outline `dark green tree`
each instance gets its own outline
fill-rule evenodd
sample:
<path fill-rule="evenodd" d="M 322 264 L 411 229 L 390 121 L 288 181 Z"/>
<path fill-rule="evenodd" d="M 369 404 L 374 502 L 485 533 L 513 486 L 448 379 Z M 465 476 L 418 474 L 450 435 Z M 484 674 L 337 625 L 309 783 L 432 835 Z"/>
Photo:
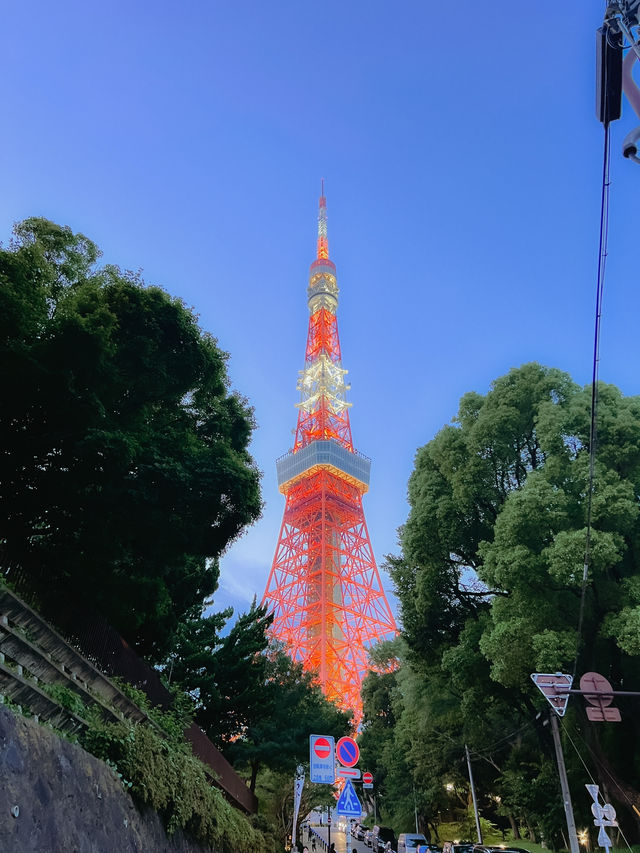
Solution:
<path fill-rule="evenodd" d="M 261 767 L 267 767 L 271 770 L 293 773 L 297 765 L 307 763 L 309 755 L 309 736 L 313 733 L 333 734 L 337 739 L 350 731 L 350 715 L 340 710 L 325 698 L 315 679 L 315 674 L 305 671 L 300 663 L 294 662 L 276 643 L 268 649 L 266 655 L 266 679 L 263 685 L 260 712 L 247 726 L 242 735 L 227 746 L 226 753 L 235 766 L 248 768 L 250 775 L 250 788 L 254 790 Z"/>
<path fill-rule="evenodd" d="M 559 811 L 539 793 L 553 790 L 553 782 L 539 786 L 536 802 L 522 798 L 513 782 L 518 750 L 527 757 L 526 776 L 546 777 L 551 753 L 548 734 L 535 720 L 535 711 L 545 706 L 528 679 L 531 671 L 571 671 L 578 654 L 578 673 L 595 668 L 619 684 L 640 684 L 640 649 L 635 632 L 638 622 L 638 500 L 640 493 L 640 398 L 624 398 L 615 387 L 601 385 L 599 392 L 598 441 L 593 501 L 591 551 L 581 636 L 577 636 L 585 548 L 589 460 L 590 388 L 580 389 L 562 372 L 530 363 L 495 381 L 487 395 L 465 394 L 456 419 L 418 452 L 409 485 L 410 515 L 400 537 L 402 554 L 388 562 L 399 595 L 410 670 L 424 685 L 413 693 L 412 704 L 422 712 L 413 723 L 405 694 L 398 727 L 406 726 L 413 744 L 421 737 L 427 745 L 411 759 L 415 777 L 427 791 L 430 776 L 441 777 L 445 748 L 434 749 L 440 732 L 460 747 L 468 742 L 479 762 L 478 780 L 486 795 L 500 796 L 504 788 L 503 808 L 521 809 L 514 816 L 552 841 L 559 837 Z M 583 729 L 594 755 L 593 774 L 616 788 L 621 807 L 639 799 L 640 764 L 625 745 L 638 737 L 635 715 L 627 714 L 616 731 L 589 726 L 577 705 L 573 717 Z"/>
<path fill-rule="evenodd" d="M 227 632 L 224 627 L 232 615 L 231 609 L 219 613 L 186 620 L 179 626 L 174 647 L 163 671 L 193 698 L 197 722 L 221 750 L 225 751 L 262 715 L 269 676 L 270 663 L 266 653 L 268 643 L 267 630 L 273 620 L 264 607 L 257 607 L 254 602 L 250 610 L 239 617 Z"/>
<path fill-rule="evenodd" d="M 169 647 L 180 619 L 197 611 L 217 586 L 219 557 L 224 549 L 260 512 L 259 475 L 247 449 L 253 423 L 251 411 L 240 397 L 229 391 L 224 354 L 210 335 L 202 332 L 192 311 L 157 287 L 148 287 L 136 276 L 111 267 L 95 268 L 99 250 L 88 238 L 42 219 L 30 219 L 15 227 L 15 240 L 0 254 L 0 376 L 3 397 L 0 412 L 0 538 L 3 566 L 25 574 L 51 616 L 62 607 L 94 607 L 146 654 L 158 657 Z"/>
<path fill-rule="evenodd" d="M 259 771 L 264 767 L 271 771 L 293 773 L 297 765 L 308 760 L 310 734 L 317 732 L 333 733 L 338 737 L 348 732 L 350 717 L 324 698 L 313 673 L 305 672 L 300 664 L 293 661 L 278 644 L 269 640 L 267 631 L 274 618 L 254 602 L 249 612 L 240 616 L 229 631 L 224 626 L 232 611 L 185 620 L 179 628 L 174 649 L 164 665 L 164 672 L 194 699 L 196 720 L 210 738 L 235 766 L 248 772 L 250 789 L 255 789 Z"/>

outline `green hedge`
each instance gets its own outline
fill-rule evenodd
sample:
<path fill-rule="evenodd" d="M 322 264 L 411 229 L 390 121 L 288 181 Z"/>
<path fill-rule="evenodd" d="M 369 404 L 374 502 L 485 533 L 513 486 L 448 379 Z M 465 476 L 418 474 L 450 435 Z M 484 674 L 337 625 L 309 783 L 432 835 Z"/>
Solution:
<path fill-rule="evenodd" d="M 246 818 L 226 801 L 220 791 L 210 785 L 201 762 L 193 756 L 188 745 L 167 733 L 158 731 L 151 726 L 124 721 L 119 723 L 106 723 L 94 717 L 88 730 L 82 737 L 82 745 L 94 755 L 110 763 L 139 806 L 153 809 L 161 816 L 169 834 L 180 828 L 196 841 L 214 848 L 219 853 L 273 853 L 273 848 L 261 832 L 254 829 Z"/>

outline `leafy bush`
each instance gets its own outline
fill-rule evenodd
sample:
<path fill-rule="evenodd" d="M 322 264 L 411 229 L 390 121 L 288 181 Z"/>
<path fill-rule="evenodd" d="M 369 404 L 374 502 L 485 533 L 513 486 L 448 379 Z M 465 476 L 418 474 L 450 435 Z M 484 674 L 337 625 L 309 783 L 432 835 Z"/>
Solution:
<path fill-rule="evenodd" d="M 56 702 L 63 708 L 84 719 L 87 714 L 87 708 L 79 695 L 69 688 L 56 684 L 43 684 L 40 685 L 45 692 Z"/>
<path fill-rule="evenodd" d="M 210 845 L 222 853 L 270 853 L 273 849 L 261 833 L 252 828 L 248 820 L 227 802 L 220 791 L 210 785 L 203 764 L 192 755 L 188 745 L 147 725 L 128 722 L 105 723 L 94 717 L 88 730 L 83 736 L 82 745 L 94 755 L 110 763 L 131 793 L 138 805 L 154 809 L 162 818 L 169 834 L 180 828 L 199 843 Z"/>

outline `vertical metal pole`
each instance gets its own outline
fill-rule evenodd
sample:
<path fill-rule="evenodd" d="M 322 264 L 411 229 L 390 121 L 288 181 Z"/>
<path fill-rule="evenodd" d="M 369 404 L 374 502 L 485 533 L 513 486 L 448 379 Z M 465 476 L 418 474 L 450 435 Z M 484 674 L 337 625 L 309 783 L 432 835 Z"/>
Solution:
<path fill-rule="evenodd" d="M 332 821 L 331 814 L 331 808 L 330 804 L 327 808 L 328 815 L 327 820 L 328 833 L 327 850 L 331 847 L 331 825 Z M 575 851 L 570 852 L 575 853 Z"/>
<path fill-rule="evenodd" d="M 569 787 L 566 772 L 557 718 L 557 715 L 552 711 L 550 715 L 551 719 L 551 727 L 554 743 L 565 812 L 571 853 L 579 853 L 579 846 L 575 824 Z"/>
<path fill-rule="evenodd" d="M 347 819 L 345 832 L 346 840 L 346 853 L 351 853 L 351 843 L 350 822 L 348 818 Z"/>
<path fill-rule="evenodd" d="M 413 786 L 414 809 L 415 822 L 415 826 L 416 834 L 419 834 L 418 821 L 417 801 L 416 799 L 415 786 Z"/>
<path fill-rule="evenodd" d="M 373 795 L 374 816 L 374 824 L 377 824 L 377 820 L 376 803 L 375 789 L 374 788 Z"/>
<path fill-rule="evenodd" d="M 296 840 L 296 827 L 297 821 L 296 821 L 295 798 L 296 794 L 295 789 L 295 782 L 294 785 L 294 811 L 292 825 L 292 851 L 297 851 Z"/>
<path fill-rule="evenodd" d="M 465 743 L 465 750 L 472 798 L 474 810 L 477 834 L 479 844 L 483 843 L 480 821 L 473 778 L 469 750 L 467 745 Z M 571 852 L 575 853 L 575 851 Z"/>

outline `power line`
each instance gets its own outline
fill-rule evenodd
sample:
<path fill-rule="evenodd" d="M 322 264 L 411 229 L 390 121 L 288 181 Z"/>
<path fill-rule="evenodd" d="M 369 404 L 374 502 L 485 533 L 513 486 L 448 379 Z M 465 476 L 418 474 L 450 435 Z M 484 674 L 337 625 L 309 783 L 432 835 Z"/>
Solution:
<path fill-rule="evenodd" d="M 635 810 L 634 805 L 624 790 L 606 766 L 598 758 L 584 738 L 574 729 L 574 734 L 580 739 L 590 754 L 592 759 L 600 770 L 608 775 L 611 781 L 626 801 L 629 807 Z M 568 739 L 591 780 L 595 786 L 597 783 L 572 738 L 569 732 L 568 726 L 563 723 L 563 730 Z M 633 849 L 632 848 L 620 826 L 617 826 L 618 831 L 622 837 L 629 851 Z"/>
<path fill-rule="evenodd" d="M 608 121 L 604 126 L 603 164 L 601 201 L 599 247 L 596 295 L 594 339 L 592 373 L 591 408 L 589 443 L 589 471 L 587 505 L 587 524 L 584 562 L 577 633 L 576 650 L 572 676 L 575 680 L 581 643 L 587 582 L 590 568 L 592 516 L 592 505 L 594 482 L 597 435 L 598 379 L 600 353 L 600 332 L 608 241 L 610 172 L 610 129 Z"/>

